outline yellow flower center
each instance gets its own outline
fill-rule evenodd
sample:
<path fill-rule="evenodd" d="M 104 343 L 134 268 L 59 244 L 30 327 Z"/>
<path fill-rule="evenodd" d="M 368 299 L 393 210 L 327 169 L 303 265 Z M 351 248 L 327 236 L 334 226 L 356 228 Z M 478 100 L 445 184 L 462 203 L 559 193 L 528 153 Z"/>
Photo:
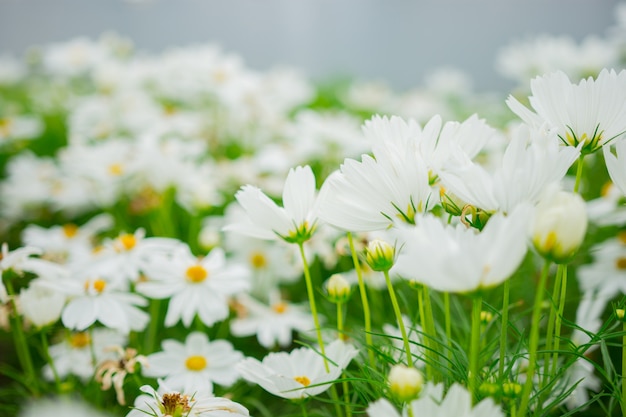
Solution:
<path fill-rule="evenodd" d="M 118 163 L 114 163 L 114 164 L 109 165 L 108 170 L 109 174 L 113 176 L 119 176 L 124 172 L 122 164 Z"/>
<path fill-rule="evenodd" d="M 85 283 L 84 288 L 85 286 L 85 291 L 87 291 L 91 288 L 92 288 L 98 293 L 102 293 L 106 287 L 107 284 L 105 280 L 100 279 L 96 279 L 94 280 L 87 280 Z"/>
<path fill-rule="evenodd" d="M 256 269 L 261 269 L 266 267 L 268 263 L 267 259 L 263 253 L 259 252 L 253 252 L 250 257 L 249 260 L 250 264 Z"/>
<path fill-rule="evenodd" d="M 0 118 L 0 136 L 9 136 L 11 132 L 11 127 L 12 123 L 10 119 L 6 118 Z"/>
<path fill-rule="evenodd" d="M 607 197 L 609 194 L 613 186 L 613 184 L 610 180 L 603 185 L 601 189 L 601 193 L 600 193 L 602 197 Z"/>
<path fill-rule="evenodd" d="M 616 268 L 619 270 L 626 270 L 626 257 L 621 257 L 616 260 Z"/>
<path fill-rule="evenodd" d="M 293 378 L 295 381 L 306 387 L 307 385 L 308 387 L 311 383 L 311 380 L 306 376 L 297 376 Z"/>
<path fill-rule="evenodd" d="M 62 228 L 64 235 L 68 238 L 72 238 L 77 234 L 78 230 L 78 226 L 74 224 L 70 223 L 63 225 Z"/>
<path fill-rule="evenodd" d="M 282 302 L 275 303 L 272 307 L 272 308 L 275 312 L 279 314 L 283 314 L 287 309 L 288 308 L 288 304 L 284 302 L 280 301 Z"/>
<path fill-rule="evenodd" d="M 71 347 L 74 348 L 78 349 L 83 348 L 89 345 L 90 345 L 91 339 L 88 333 L 84 332 L 77 332 L 79 333 L 74 333 L 70 338 L 69 342 Z"/>
<path fill-rule="evenodd" d="M 626 245 L 626 230 L 622 231 L 620 231 L 617 236 L 618 240 L 624 245 Z"/>
<path fill-rule="evenodd" d="M 208 276 L 208 272 L 203 266 L 199 265 L 193 265 L 186 270 L 186 276 L 189 281 L 195 283 L 199 283 L 204 281 Z"/>
<path fill-rule="evenodd" d="M 205 357 L 197 355 L 195 355 L 187 358 L 185 364 L 187 368 L 188 369 L 192 371 L 200 371 L 206 368 L 207 364 L 207 361 Z"/>
<path fill-rule="evenodd" d="M 132 249 L 136 246 L 137 242 L 137 240 L 133 234 L 122 234 L 118 239 L 121 244 L 123 248 L 123 249 L 128 251 Z"/>

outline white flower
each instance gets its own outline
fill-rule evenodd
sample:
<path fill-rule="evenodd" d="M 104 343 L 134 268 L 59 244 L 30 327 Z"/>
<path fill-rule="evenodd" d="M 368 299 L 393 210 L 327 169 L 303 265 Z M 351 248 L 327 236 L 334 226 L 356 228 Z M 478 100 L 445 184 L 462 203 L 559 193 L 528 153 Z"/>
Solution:
<path fill-rule="evenodd" d="M 112 346 L 122 346 L 126 344 L 126 337 L 122 334 L 114 330 L 103 328 L 95 328 L 90 332 L 73 332 L 69 336 L 64 338 L 58 343 L 50 346 L 49 352 L 55 367 L 58 376 L 62 379 L 69 375 L 75 375 L 85 381 L 92 377 L 95 371 L 94 356 L 96 363 L 115 358 L 115 353 L 109 349 Z M 54 375 L 50 366 L 46 365 L 43 369 L 43 374 L 46 379 L 50 380 L 54 380 Z"/>
<path fill-rule="evenodd" d="M 547 123 L 549 128 L 555 128 L 562 143 L 572 146 L 583 144 L 582 153 L 591 153 L 626 132 L 626 71 L 614 72 L 616 71 L 603 69 L 595 80 L 591 78 L 581 80 L 578 85 L 572 84 L 566 74 L 560 71 L 535 78 L 531 81 L 531 90 L 533 95 L 529 97 L 530 104 L 536 113 L 532 112 L 511 96 L 507 99 L 507 103 L 513 112 L 528 124 L 539 127 Z"/>
<path fill-rule="evenodd" d="M 260 344 L 268 349 L 273 349 L 276 345 L 287 347 L 292 341 L 292 331 L 304 332 L 312 330 L 314 326 L 312 316 L 301 306 L 293 304 L 281 299 L 278 291 L 271 291 L 269 305 L 264 304 L 245 294 L 240 294 L 237 298 L 237 307 L 238 317 L 231 320 L 230 325 L 233 336 L 239 337 L 255 335 Z"/>
<path fill-rule="evenodd" d="M 521 263 L 527 251 L 527 238 L 529 218 L 529 207 L 524 205 L 519 207 L 506 217 L 500 214 L 494 214 L 480 233 L 461 225 L 455 226 L 445 226 L 440 219 L 430 216 L 419 218 L 417 226 L 398 230 L 398 246 L 402 247 L 392 272 L 400 275 L 407 279 L 416 281 L 439 291 L 466 292 L 498 285 L 510 277 Z"/>
<path fill-rule="evenodd" d="M 172 339 L 167 339 L 162 342 L 163 351 L 151 354 L 147 356 L 148 365 L 142 368 L 143 376 L 165 378 L 164 383 L 169 387 L 180 392 L 208 394 L 213 393 L 213 383 L 225 386 L 230 386 L 240 377 L 234 367 L 243 357 L 242 353 L 233 349 L 231 343 L 225 340 L 218 340 L 211 342 L 205 334 L 198 332 L 193 332 L 188 335 L 184 344 Z"/>
<path fill-rule="evenodd" d="M 113 415 L 97 409 L 83 401 L 73 397 L 66 396 L 61 397 L 30 399 L 20 412 L 17 417 L 57 417 L 61 416 L 66 417 L 113 417 Z"/>
<path fill-rule="evenodd" d="M 188 393 L 184 394 L 170 389 L 160 380 L 158 391 L 147 385 L 142 386 L 140 390 L 145 393 L 137 397 L 134 404 L 134 408 L 125 417 L 169 417 L 174 416 L 197 417 L 248 417 L 249 413 L 247 409 L 241 405 L 226 398 L 201 395 L 195 393 Z"/>
<path fill-rule="evenodd" d="M 621 294 L 626 294 L 626 232 L 622 232 L 615 238 L 609 239 L 602 243 L 591 248 L 594 258 L 594 263 L 580 266 L 577 272 L 577 277 L 583 292 L 593 292 L 598 294 L 597 297 L 604 299 L 608 302 L 614 297 Z"/>
<path fill-rule="evenodd" d="M 285 183 L 282 198 L 284 207 L 280 207 L 259 189 L 250 185 L 243 186 L 235 195 L 236 199 L 246 212 L 247 218 L 237 223 L 227 225 L 224 230 L 236 232 L 258 238 L 272 240 L 280 238 L 292 243 L 301 243 L 309 239 L 314 232 L 317 222 L 316 195 L 315 178 L 310 166 L 299 167 L 290 170 Z"/>
<path fill-rule="evenodd" d="M 559 263 L 567 261 L 574 255 L 582 243 L 586 233 L 587 225 L 587 219 L 585 203 L 580 194 L 562 191 L 547 190 L 545 194 L 537 206 L 531 228 L 532 241 L 540 255 Z"/>
<path fill-rule="evenodd" d="M 190 326 L 195 316 L 198 315 L 202 322 L 208 326 L 225 319 L 228 315 L 228 301 L 230 296 L 237 294 L 249 288 L 249 269 L 237 264 L 227 265 L 224 251 L 220 248 L 215 248 L 206 257 L 199 259 L 193 255 L 187 246 L 183 246 L 169 256 L 161 256 L 152 258 L 144 267 L 145 272 L 149 280 L 137 284 L 137 291 L 151 298 L 161 299 L 170 298 L 164 325 L 168 327 L 175 325 L 181 319 L 186 328 Z"/>
<path fill-rule="evenodd" d="M 623 195 L 626 195 L 626 140 L 621 140 L 616 145 L 616 155 L 611 154 L 610 147 L 604 147 L 604 155 L 606 164 L 610 177 L 615 185 L 617 186 Z"/>
<path fill-rule="evenodd" d="M 61 293 L 38 284 L 37 280 L 32 280 L 29 287 L 21 290 L 19 296 L 19 308 L 24 317 L 38 327 L 42 327 L 55 322 L 60 318 L 62 310 L 66 301 L 66 297 Z"/>
<path fill-rule="evenodd" d="M 457 153 L 457 160 L 439 173 L 444 187 L 466 203 L 490 212 L 498 211 L 509 212 L 522 202 L 536 203 L 546 187 L 561 180 L 580 153 L 577 148 L 559 146 L 557 141 L 548 140 L 538 131 L 529 130 L 523 125 L 515 133 L 505 151 L 500 166 L 491 174 L 481 166 L 471 161 L 468 155 Z"/>
<path fill-rule="evenodd" d="M 330 372 L 326 372 L 323 358 L 320 353 L 305 347 L 295 349 L 289 353 L 284 352 L 270 353 L 261 362 L 253 358 L 246 358 L 236 366 L 242 377 L 251 382 L 257 384 L 270 393 L 283 398 L 292 399 L 299 399 L 319 394 L 328 389 L 358 352 L 356 349 L 340 340 L 337 340 L 326 346 L 325 350 L 328 361 L 327 361 Z"/>

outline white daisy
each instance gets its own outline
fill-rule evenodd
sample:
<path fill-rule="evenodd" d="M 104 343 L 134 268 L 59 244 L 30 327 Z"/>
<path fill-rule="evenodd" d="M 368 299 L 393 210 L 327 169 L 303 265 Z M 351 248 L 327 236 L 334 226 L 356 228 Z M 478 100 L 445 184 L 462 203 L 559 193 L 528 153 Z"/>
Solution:
<path fill-rule="evenodd" d="M 402 248 L 391 272 L 426 285 L 438 291 L 465 292 L 496 286 L 510 277 L 521 263 L 527 251 L 527 245 L 530 211 L 527 206 L 520 206 L 507 217 L 500 214 L 492 216 L 480 234 L 474 229 L 459 225 L 455 227 L 444 225 L 441 220 L 432 216 L 420 217 L 415 227 L 407 227 L 397 231 L 398 247 Z"/>
<path fill-rule="evenodd" d="M 207 327 L 227 318 L 229 297 L 247 290 L 250 286 L 249 281 L 250 271 L 245 267 L 238 264 L 227 264 L 224 252 L 221 248 L 215 248 L 206 257 L 199 259 L 193 255 L 187 246 L 182 246 L 169 256 L 155 256 L 148 261 L 143 269 L 149 281 L 138 283 L 136 287 L 137 291 L 151 298 L 160 299 L 169 298 L 168 309 L 164 325 L 170 327 L 180 321 L 189 328 L 196 314 Z"/>
<path fill-rule="evenodd" d="M 142 375 L 150 377 L 164 378 L 164 383 L 173 390 L 189 393 L 212 394 L 214 383 L 224 386 L 230 386 L 239 379 L 239 374 L 234 367 L 243 357 L 242 353 L 233 349 L 231 343 L 225 340 L 218 340 L 211 342 L 205 334 L 198 332 L 193 332 L 188 335 L 184 344 L 176 340 L 168 339 L 162 342 L 163 351 L 151 354 L 147 356 L 148 365 L 142 368 Z"/>
<path fill-rule="evenodd" d="M 282 198 L 284 207 L 280 207 L 259 189 L 250 185 L 243 186 L 235 195 L 236 199 L 246 212 L 247 218 L 238 223 L 228 225 L 223 229 L 259 238 L 271 240 L 281 238 L 291 243 L 301 243 L 309 239 L 314 232 L 317 225 L 316 194 L 315 178 L 310 166 L 298 167 L 290 170 L 285 183 Z"/>
<path fill-rule="evenodd" d="M 312 316 L 302 306 L 293 304 L 282 299 L 277 291 L 271 291 L 269 305 L 264 304 L 245 294 L 237 297 L 237 309 L 238 316 L 230 322 L 231 333 L 237 337 L 256 335 L 260 344 L 268 349 L 273 349 L 276 345 L 286 347 L 291 344 L 293 331 L 304 332 L 312 330 L 314 326 Z"/>
<path fill-rule="evenodd" d="M 549 128 L 554 128 L 563 144 L 576 147 L 583 143 L 582 154 L 593 152 L 626 132 L 626 71 L 616 72 L 612 70 L 603 69 L 595 80 L 591 78 L 581 80 L 578 85 L 572 84 L 566 74 L 560 71 L 534 78 L 531 82 L 531 90 L 533 95 L 528 98 L 535 113 L 532 112 L 513 97 L 509 96 L 507 103 L 511 110 L 527 123 L 533 126 L 540 127 L 547 123 Z"/>
<path fill-rule="evenodd" d="M 125 417 L 144 417 L 148 416 L 157 417 L 183 416 L 188 417 L 248 417 L 249 413 L 247 409 L 241 405 L 226 398 L 201 395 L 194 393 L 183 394 L 169 388 L 160 380 L 158 391 L 147 385 L 142 386 L 140 390 L 145 393 L 137 397 L 134 403 L 134 407 Z"/>
<path fill-rule="evenodd" d="M 358 352 L 355 348 L 341 340 L 337 340 L 326 346 L 326 354 L 328 361 L 329 372 L 325 371 L 324 359 L 318 351 L 304 347 L 295 349 L 289 353 L 284 352 L 270 353 L 262 361 L 252 358 L 246 358 L 236 366 L 242 377 L 251 382 L 257 384 L 270 393 L 283 398 L 292 399 L 299 399 L 320 394 L 328 389 L 334 380 L 338 379 L 342 372 Z"/>

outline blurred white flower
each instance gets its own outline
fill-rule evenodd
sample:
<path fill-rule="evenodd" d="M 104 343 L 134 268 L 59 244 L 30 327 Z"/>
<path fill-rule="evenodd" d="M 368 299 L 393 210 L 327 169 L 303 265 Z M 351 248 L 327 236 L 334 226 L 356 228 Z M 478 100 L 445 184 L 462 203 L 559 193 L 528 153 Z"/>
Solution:
<path fill-rule="evenodd" d="M 27 319 L 37 327 L 42 327 L 54 323 L 60 318 L 62 310 L 66 301 L 66 296 L 58 291 L 53 290 L 42 285 L 38 285 L 37 280 L 32 280 L 28 288 L 20 290 L 18 305 L 21 313 Z"/>
<path fill-rule="evenodd" d="M 235 367 L 244 378 L 250 382 L 257 384 L 270 393 L 283 398 L 292 399 L 299 399 L 319 394 L 327 390 L 341 374 L 358 351 L 350 345 L 340 340 L 336 340 L 325 347 L 325 351 L 328 361 L 329 372 L 325 371 L 324 359 L 318 351 L 304 347 L 295 349 L 289 353 L 284 352 L 270 353 L 261 362 L 253 358 L 246 358 Z"/>
<path fill-rule="evenodd" d="M 615 144 L 616 151 L 616 155 L 612 154 L 609 146 L 604 147 L 604 155 L 608 172 L 613 182 L 619 189 L 622 193 L 622 195 L 626 196 L 626 140 L 620 140 Z"/>
<path fill-rule="evenodd" d="M 250 285 L 249 281 L 250 273 L 249 269 L 238 263 L 227 263 L 223 248 L 214 248 L 206 257 L 199 259 L 191 253 L 190 249 L 185 244 L 172 253 L 164 256 L 153 256 L 144 266 L 144 272 L 149 280 L 137 283 L 136 290 L 150 298 L 161 299 L 169 299 L 167 314 L 164 323 L 166 327 L 171 327 L 181 320 L 185 327 L 189 327 L 196 314 L 205 325 L 209 326 L 228 317 L 228 305 L 229 297 L 249 289 Z"/>
<path fill-rule="evenodd" d="M 398 238 L 399 254 L 395 265 L 390 272 L 400 275 L 406 279 L 416 281 L 439 291 L 460 292 L 469 292 L 498 285 L 510 277 L 521 263 L 527 251 L 528 228 L 531 213 L 528 206 L 521 205 L 506 217 L 500 214 L 493 215 L 480 233 L 461 224 L 455 227 L 444 225 L 441 220 L 432 216 L 419 217 L 416 226 L 399 229 L 395 234 Z"/>
<path fill-rule="evenodd" d="M 101 410 L 97 409 L 80 399 L 68 396 L 66 397 L 59 397 L 31 399 L 24 405 L 23 409 L 19 412 L 18 417 L 57 417 L 61 416 L 66 417 L 113 417 L 113 415 Z"/>
<path fill-rule="evenodd" d="M 230 386 L 239 379 L 239 374 L 234 367 L 243 357 L 242 353 L 233 349 L 232 344 L 225 340 L 217 340 L 210 342 L 205 334 L 198 332 L 192 332 L 187 337 L 184 343 L 171 339 L 167 339 L 162 342 L 163 351 L 147 355 L 147 365 L 142 368 L 142 374 L 147 377 L 164 378 L 164 383 L 172 389 L 182 392 L 196 393 L 203 395 L 212 393 L 214 383 L 224 386 Z"/>

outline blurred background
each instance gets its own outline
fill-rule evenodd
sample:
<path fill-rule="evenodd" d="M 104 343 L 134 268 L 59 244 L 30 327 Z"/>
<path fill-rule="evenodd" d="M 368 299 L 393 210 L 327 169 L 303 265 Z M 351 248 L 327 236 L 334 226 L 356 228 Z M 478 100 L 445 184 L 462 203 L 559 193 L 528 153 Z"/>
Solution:
<path fill-rule="evenodd" d="M 471 76 L 476 90 L 505 90 L 513 84 L 495 70 L 496 55 L 502 47 L 515 41 L 522 41 L 535 34 L 567 35 L 578 41 L 591 34 L 605 36 L 607 28 L 615 24 L 617 0 L 533 0 L 517 1 L 495 0 L 392 1 L 374 0 L 137 0 L 0 0 L 0 53 L 21 53 L 30 46 L 65 41 L 78 36 L 94 38 L 106 31 L 113 31 L 131 39 L 139 50 L 158 52 L 168 47 L 210 42 L 219 43 L 225 51 L 239 53 L 251 68 L 262 70 L 279 65 L 296 66 L 318 81 L 333 76 L 350 76 L 370 80 L 384 80 L 397 89 L 417 86 L 432 69 L 449 66 L 462 69 Z"/>

